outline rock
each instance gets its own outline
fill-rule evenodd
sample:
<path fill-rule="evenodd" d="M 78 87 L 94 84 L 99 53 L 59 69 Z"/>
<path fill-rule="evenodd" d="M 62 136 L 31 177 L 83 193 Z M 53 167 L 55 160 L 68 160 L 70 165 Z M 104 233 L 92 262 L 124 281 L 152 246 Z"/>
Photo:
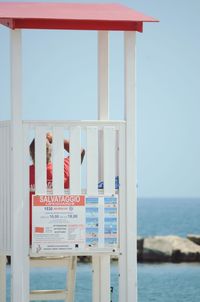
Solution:
<path fill-rule="evenodd" d="M 193 242 L 198 245 L 200 245 L 200 235 L 189 234 L 188 233 L 187 238 Z"/>
<path fill-rule="evenodd" d="M 187 238 L 183 238 L 176 236 L 157 236 L 144 239 L 143 250 L 142 261 L 145 262 L 189 262 L 200 261 L 200 247 L 188 239 Z"/>
<path fill-rule="evenodd" d="M 172 262 L 176 263 L 183 262 L 200 262 L 200 235 L 189 235 L 185 238 L 171 235 L 169 236 L 159 236 L 143 238 L 138 236 L 137 243 L 137 254 L 138 262 Z M 91 263 L 91 256 L 78 256 L 78 262 L 87 263 Z M 118 261 L 118 255 L 111 255 L 111 261 Z M 11 256 L 7 256 L 7 264 L 10 264 L 11 260 Z"/>

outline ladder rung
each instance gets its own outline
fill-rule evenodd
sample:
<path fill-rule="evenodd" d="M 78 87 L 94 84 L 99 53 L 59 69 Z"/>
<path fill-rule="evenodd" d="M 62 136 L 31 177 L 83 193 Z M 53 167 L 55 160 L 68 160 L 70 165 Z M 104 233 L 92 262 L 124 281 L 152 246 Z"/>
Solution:
<path fill-rule="evenodd" d="M 61 300 L 66 299 L 68 292 L 69 291 L 63 290 L 35 290 L 30 292 L 30 300 L 36 300 L 34 301 L 45 300 Z"/>
<path fill-rule="evenodd" d="M 39 258 L 30 258 L 31 267 L 41 267 L 58 266 L 65 266 L 69 265 L 70 258 L 68 257 L 57 257 L 59 258 L 51 257 L 43 257 Z"/>

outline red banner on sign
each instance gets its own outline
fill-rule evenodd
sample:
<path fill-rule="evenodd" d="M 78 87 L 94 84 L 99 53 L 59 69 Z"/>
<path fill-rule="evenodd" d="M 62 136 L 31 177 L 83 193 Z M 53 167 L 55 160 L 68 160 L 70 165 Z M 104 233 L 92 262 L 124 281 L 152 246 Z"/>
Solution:
<path fill-rule="evenodd" d="M 83 195 L 34 195 L 33 198 L 33 206 L 85 206 L 85 196 Z"/>

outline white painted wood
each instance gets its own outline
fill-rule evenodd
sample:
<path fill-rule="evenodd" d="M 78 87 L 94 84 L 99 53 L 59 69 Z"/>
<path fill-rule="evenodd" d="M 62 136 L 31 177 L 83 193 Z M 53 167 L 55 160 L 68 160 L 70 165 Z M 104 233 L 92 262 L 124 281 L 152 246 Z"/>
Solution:
<path fill-rule="evenodd" d="M 47 301 L 54 300 L 52 301 L 59 300 L 65 300 L 67 296 L 67 291 L 63 290 L 34 290 L 36 291 L 31 291 L 30 296 L 30 301 L 34 300 L 35 301 Z"/>
<path fill-rule="evenodd" d="M 68 269 L 67 280 L 67 293 L 68 291 L 67 297 L 65 302 L 74 302 L 75 292 L 76 273 L 77 262 L 77 258 L 76 256 L 72 256 L 71 258 L 70 256 L 70 261 Z"/>
<path fill-rule="evenodd" d="M 127 241 L 126 245 L 127 249 L 126 253 L 127 261 L 127 282 L 126 286 L 127 296 L 127 302 L 137 302 L 137 203 L 136 180 L 136 120 L 135 115 L 136 115 L 135 92 L 135 54 L 136 32 L 125 32 L 124 36 L 125 44 L 124 49 L 125 47 L 125 119 L 127 123 L 126 128 L 126 198 L 127 206 L 126 210 L 127 226 Z"/>
<path fill-rule="evenodd" d="M 46 194 L 47 179 L 46 170 L 46 128 L 44 127 L 36 127 L 35 134 L 35 193 L 38 194 Z"/>
<path fill-rule="evenodd" d="M 24 215 L 24 220 L 25 226 L 27 226 L 24 231 L 24 238 L 25 254 L 28 255 L 29 253 L 29 191 L 30 193 L 29 186 L 29 165 L 30 161 L 29 148 L 29 129 L 26 125 L 24 126 L 23 127 L 23 168 L 24 166 L 23 175 L 23 179 L 24 187 L 23 185 L 24 203 L 23 209 Z"/>
<path fill-rule="evenodd" d="M 12 165 L 11 166 L 11 189 L 12 211 L 12 238 L 13 244 L 12 263 L 11 267 L 12 271 L 12 302 L 24 302 L 23 291 L 23 244 L 24 228 L 23 205 L 23 152 L 22 129 L 22 102 L 21 83 L 22 79 L 21 48 L 21 30 L 13 30 L 10 32 L 11 40 L 11 161 Z"/>
<path fill-rule="evenodd" d="M 99 31 L 98 34 L 98 119 L 101 120 L 108 120 L 109 118 L 109 32 L 107 31 Z M 104 162 L 103 155 L 103 133 L 101 130 L 99 133 L 99 181 L 103 181 L 103 160 Z"/>
<path fill-rule="evenodd" d="M 11 189 L 10 182 L 10 177 L 11 179 L 10 170 L 10 160 L 11 162 L 10 153 L 10 126 L 9 123 L 6 127 L 6 147 L 5 145 L 6 151 L 6 171 L 5 175 L 6 183 L 6 190 L 7 194 L 6 199 L 6 205 L 7 209 L 6 214 L 6 226 L 7 232 L 6 230 L 7 236 L 6 234 L 7 239 L 7 243 L 6 248 L 7 251 L 11 251 L 11 200 L 10 187 Z"/>
<path fill-rule="evenodd" d="M 99 129 L 98 142 L 99 157 L 98 160 L 98 170 L 99 182 L 105 180 L 103 179 L 104 175 L 104 150 L 103 152 L 104 148 L 104 132 L 103 130 L 105 129 Z"/>
<path fill-rule="evenodd" d="M 2 158 L 3 156 L 2 169 L 4 174 L 3 175 L 2 191 L 3 195 L 2 193 L 3 200 L 2 198 L 3 208 L 3 218 L 2 216 L 3 224 L 3 246 L 4 252 L 6 249 L 6 238 L 7 234 L 6 223 L 6 189 L 6 178 L 5 180 L 6 172 L 6 149 L 5 151 L 6 145 L 6 138 L 5 127 L 3 127 L 2 136 L 2 141 L 4 142 L 3 151 Z"/>
<path fill-rule="evenodd" d="M 119 220 L 119 243 L 120 249 L 119 262 L 119 300 L 120 302 L 127 301 L 127 293 L 126 289 L 127 279 L 127 263 L 126 259 L 127 255 L 126 254 L 127 249 L 126 242 L 127 238 L 126 237 L 127 232 L 126 217 L 126 180 L 125 182 L 126 176 L 126 172 L 125 157 L 126 151 L 125 142 L 126 144 L 125 136 L 126 134 L 125 129 L 125 125 L 121 125 L 119 133 L 119 179 L 120 183 L 119 192 L 119 211 L 120 215 Z"/>
<path fill-rule="evenodd" d="M 97 195 L 98 193 L 98 128 L 96 127 L 87 127 L 87 149 L 86 153 L 87 159 L 87 194 L 90 195 Z"/>
<path fill-rule="evenodd" d="M 116 149 L 115 154 L 116 152 L 115 160 L 115 164 L 116 176 L 119 176 L 119 134 L 120 130 L 116 130 L 116 136 L 115 151 Z"/>
<path fill-rule="evenodd" d="M 101 265 L 100 269 L 101 273 L 101 287 L 100 292 L 101 290 L 101 296 L 100 301 L 102 302 L 106 302 L 110 301 L 110 256 L 106 255 L 102 256 L 101 257 Z"/>
<path fill-rule="evenodd" d="M 4 255 L 0 255 L 0 301 L 2 302 L 6 302 L 6 256 Z"/>
<path fill-rule="evenodd" d="M 78 127 L 74 127 L 70 128 L 70 193 L 73 194 L 80 194 L 81 192 L 81 150 L 80 133 L 81 135 L 80 127 L 76 126 Z"/>
<path fill-rule="evenodd" d="M 67 272 L 67 279 L 66 277 L 67 282 L 66 289 L 62 290 L 43 290 L 31 291 L 30 296 L 31 300 L 60 300 L 60 299 L 65 301 L 66 302 L 74 302 L 75 285 L 76 275 L 77 257 L 75 256 L 70 256 L 66 257 L 62 256 L 57 256 L 52 257 L 48 256 L 49 257 L 34 257 L 30 258 L 31 266 L 32 267 L 50 267 L 57 266 L 55 267 L 61 266 L 66 268 Z"/>
<path fill-rule="evenodd" d="M 66 257 L 60 256 L 62 257 L 32 257 L 30 258 L 31 266 L 32 267 L 51 267 L 55 266 L 68 267 L 70 264 L 71 258 L 70 256 Z"/>
<path fill-rule="evenodd" d="M 68 121 L 50 120 L 52 121 L 46 120 L 48 121 L 42 120 L 37 120 L 39 121 L 31 120 L 26 120 L 22 123 L 29 125 L 29 127 L 34 129 L 37 125 L 38 127 L 42 126 L 47 128 L 47 129 L 52 127 L 52 126 L 68 128 L 72 127 L 79 126 L 82 128 L 91 127 L 98 127 L 99 129 L 103 129 L 104 126 L 113 126 L 117 128 L 115 129 L 119 129 L 119 127 L 122 123 L 125 124 L 125 121 L 123 120 L 89 120 L 73 121 Z"/>
<path fill-rule="evenodd" d="M 118 250 L 112 251 L 109 247 L 102 250 L 95 249 L 89 250 L 81 249 L 77 251 L 78 250 L 75 250 L 67 252 L 67 255 L 80 256 L 85 256 L 102 255 L 107 255 L 111 256 L 113 255 L 118 256 L 119 254 Z M 44 253 L 40 253 L 40 256 L 43 257 L 49 257 L 50 254 L 48 253 L 42 252 Z M 37 257 L 37 254 L 30 251 L 30 256 L 33 257 Z M 58 256 L 63 256 L 63 252 L 62 254 L 61 252 L 56 255 Z"/>
<path fill-rule="evenodd" d="M 108 40 L 109 36 L 109 33 L 105 31 L 100 31 L 102 32 L 98 32 L 98 119 L 101 120 L 105 120 L 105 121 L 109 119 L 109 44 Z M 110 301 L 110 284 L 109 280 L 110 276 L 110 265 L 106 266 L 103 264 L 107 261 L 110 260 L 110 256 L 92 256 L 93 276 L 93 302 L 101 302 L 106 301 L 106 302 Z M 102 180 L 103 174 L 103 143 L 102 132 L 100 132 L 99 137 L 99 179 Z M 103 278 L 108 281 L 107 287 L 103 286 L 102 283 Z"/>
<path fill-rule="evenodd" d="M 98 248 L 104 248 L 104 198 L 102 197 L 103 198 L 99 198 L 99 204 L 98 217 L 98 221 L 99 225 L 98 226 L 98 233 L 99 237 L 98 244 Z"/>
<path fill-rule="evenodd" d="M 59 127 L 54 127 L 53 130 L 53 194 L 60 194 L 60 195 L 64 194 L 64 139 L 63 128 Z"/>
<path fill-rule="evenodd" d="M 116 144 L 116 139 L 115 128 L 113 127 L 104 127 L 104 195 L 115 194 L 115 175 L 116 163 L 115 159 L 116 155 L 116 148 L 115 150 Z"/>
<path fill-rule="evenodd" d="M 9 157 L 8 140 L 9 140 L 8 127 L 4 127 L 4 142 L 5 146 L 4 147 L 5 153 L 4 158 L 5 164 L 4 164 L 5 169 L 4 180 L 5 178 L 4 191 L 5 191 L 4 195 L 5 205 L 4 214 L 5 232 L 4 230 L 5 236 L 4 241 L 5 243 L 5 250 L 9 249 L 9 243 L 10 237 L 8 221 L 9 217 L 8 217 L 9 199 L 8 180 L 8 171 L 9 167 L 8 163 L 9 161 Z"/>
<path fill-rule="evenodd" d="M 24 231 L 23 254 L 24 252 L 23 261 L 23 277 L 24 275 L 23 282 L 23 291 L 24 301 L 29 301 L 30 282 L 29 278 L 30 272 L 29 249 L 30 240 L 29 237 L 30 232 L 29 231 L 30 226 L 29 215 L 29 206 L 30 208 L 29 197 L 30 192 L 29 183 L 29 151 L 29 128 L 27 125 L 23 125 L 23 168 L 24 166 L 23 175 L 23 187 L 24 203 L 23 207 L 24 225 Z"/>
<path fill-rule="evenodd" d="M 101 256 L 97 255 L 93 255 L 92 258 L 92 286 L 93 284 L 92 291 L 92 301 L 95 302 L 99 302 L 100 300 L 100 294 L 101 289 L 100 282 L 100 262 Z"/>
<path fill-rule="evenodd" d="M 98 118 L 102 120 L 106 120 L 109 119 L 109 67 L 109 32 L 107 31 L 99 31 L 98 34 Z"/>
<path fill-rule="evenodd" d="M 95 302 L 93 301 L 105 302 L 110 301 L 110 256 L 106 255 L 103 255 L 99 256 L 93 256 L 92 258 L 93 262 L 92 262 L 93 282 L 93 296 L 92 301 Z M 95 286 L 98 284 L 100 286 Z"/>

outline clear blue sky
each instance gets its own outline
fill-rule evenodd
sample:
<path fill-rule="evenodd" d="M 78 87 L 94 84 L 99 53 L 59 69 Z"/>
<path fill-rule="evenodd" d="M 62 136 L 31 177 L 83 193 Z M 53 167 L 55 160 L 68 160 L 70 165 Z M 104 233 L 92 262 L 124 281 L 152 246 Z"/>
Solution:
<path fill-rule="evenodd" d="M 160 23 L 150 24 L 144 24 L 144 34 L 137 33 L 137 136 L 138 176 L 138 196 L 143 197 L 200 197 L 200 67 L 200 0 L 170 0 L 166 1 L 156 0 L 133 0 L 119 1 L 115 0 L 115 2 L 121 3 L 160 20 Z M 23 74 L 24 87 L 23 94 L 25 119 L 97 119 L 97 40 L 96 32 L 52 31 L 23 31 L 23 53 L 24 57 Z M 112 119 L 123 119 L 123 38 L 122 33 L 111 33 L 110 58 L 110 100 L 111 106 L 110 115 Z M 0 119 L 9 118 L 9 30 L 0 26 Z M 111 2 L 106 0 L 93 2 Z"/>

